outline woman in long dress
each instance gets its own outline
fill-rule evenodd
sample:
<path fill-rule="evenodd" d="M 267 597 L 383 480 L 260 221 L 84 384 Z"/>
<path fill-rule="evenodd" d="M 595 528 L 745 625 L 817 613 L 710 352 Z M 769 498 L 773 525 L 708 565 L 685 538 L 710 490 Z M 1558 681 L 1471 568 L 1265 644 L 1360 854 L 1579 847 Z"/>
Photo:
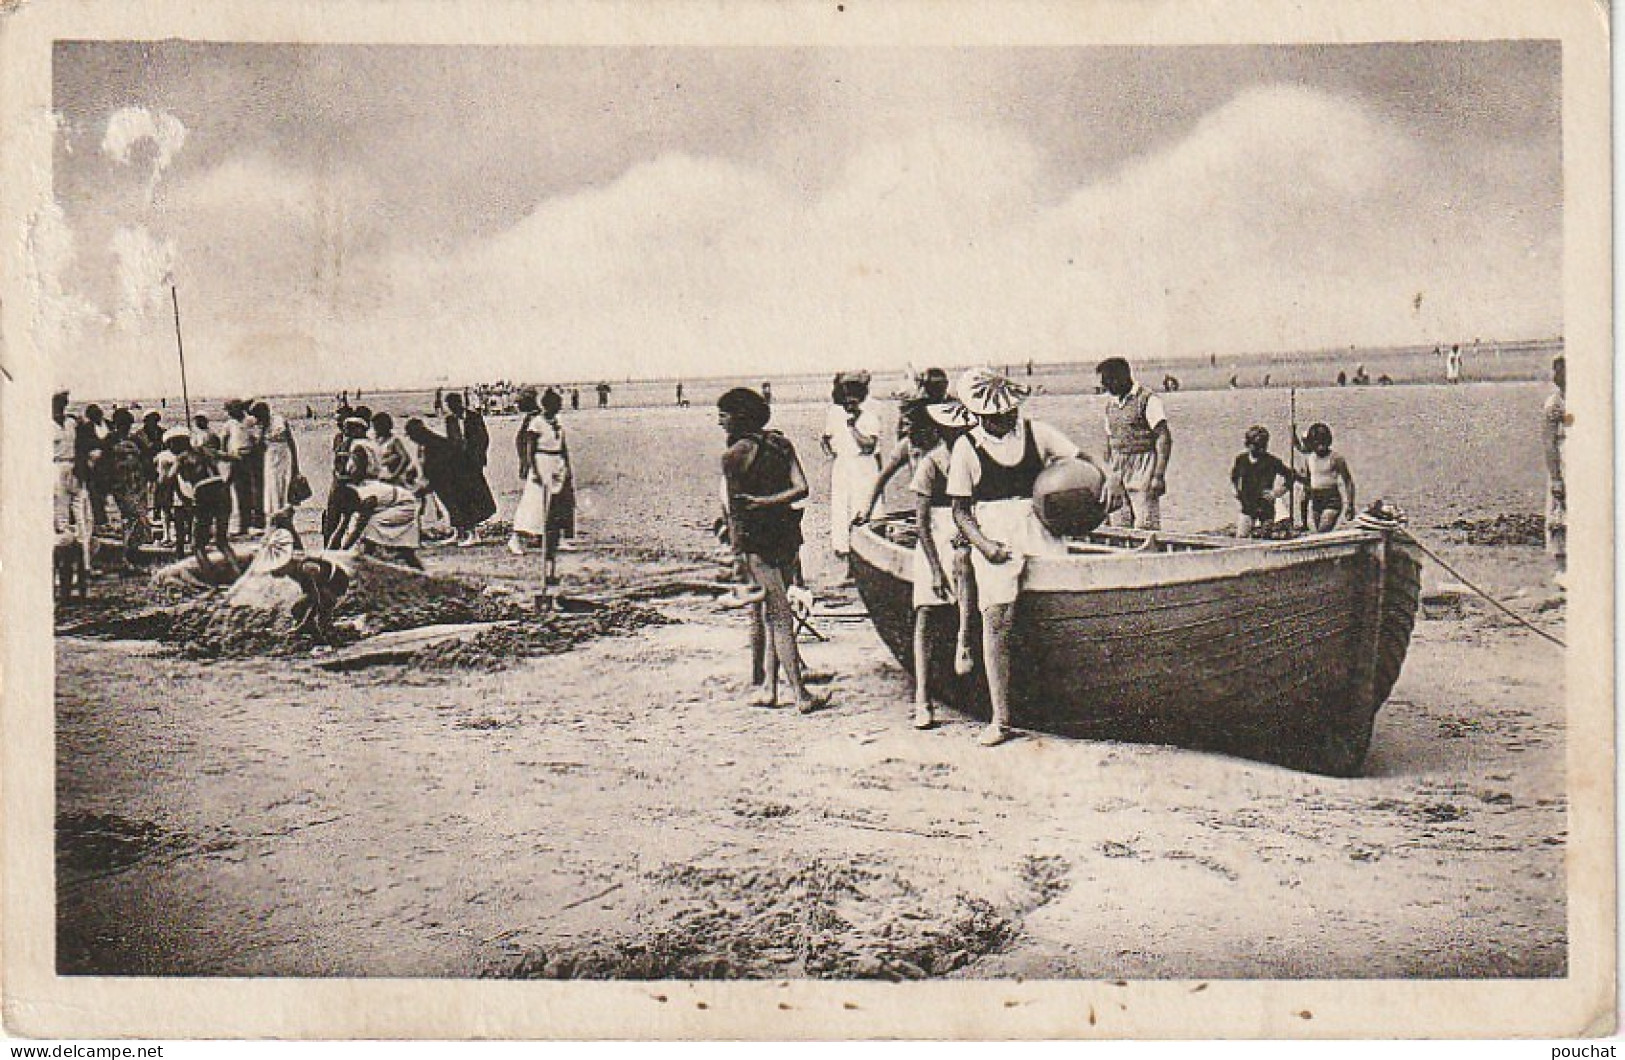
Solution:
<path fill-rule="evenodd" d="M 284 417 L 274 413 L 266 402 L 260 400 L 251 407 L 250 414 L 259 426 L 264 442 L 264 510 L 268 513 L 278 512 L 289 505 L 289 492 L 293 478 L 300 473 L 296 443 L 292 431 Z"/>
<path fill-rule="evenodd" d="M 548 587 L 557 585 L 556 560 L 564 513 L 559 500 L 568 488 L 571 475 L 567 442 L 558 415 L 563 402 L 557 391 L 550 389 L 541 398 L 541 415 L 528 418 L 521 447 L 521 466 L 525 471 L 525 485 L 514 518 L 513 533 L 508 542 L 509 551 L 515 555 L 524 555 L 526 539 L 541 539 L 544 547 L 544 571 Z"/>
<path fill-rule="evenodd" d="M 831 461 L 831 506 L 830 523 L 832 548 L 838 560 L 844 562 L 850 550 L 850 529 L 855 518 L 863 514 L 880 472 L 878 447 L 885 428 L 878 416 L 864 405 L 870 392 L 868 373 L 837 375 L 820 443 L 825 454 Z"/>
<path fill-rule="evenodd" d="M 430 429 L 421 419 L 413 418 L 405 425 L 405 434 L 419 449 L 418 458 L 423 480 L 418 492 L 432 491 L 446 511 L 448 518 L 456 532 L 456 543 L 460 548 L 476 544 L 474 528 L 481 522 L 495 514 L 496 506 L 477 469 L 470 465 L 463 450 L 448 438 Z"/>

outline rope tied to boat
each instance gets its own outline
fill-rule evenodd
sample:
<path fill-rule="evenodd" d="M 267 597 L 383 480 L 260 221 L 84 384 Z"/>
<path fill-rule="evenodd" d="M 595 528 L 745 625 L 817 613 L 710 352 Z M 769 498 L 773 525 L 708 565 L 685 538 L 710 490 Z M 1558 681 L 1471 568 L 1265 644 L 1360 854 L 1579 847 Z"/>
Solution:
<path fill-rule="evenodd" d="M 1405 512 L 1397 506 L 1379 499 L 1355 520 L 1355 524 L 1363 529 L 1395 534 L 1409 541 L 1472 592 L 1527 629 L 1561 648 L 1568 647 L 1564 641 L 1511 609 L 1465 576 L 1415 535 L 1409 528 Z"/>

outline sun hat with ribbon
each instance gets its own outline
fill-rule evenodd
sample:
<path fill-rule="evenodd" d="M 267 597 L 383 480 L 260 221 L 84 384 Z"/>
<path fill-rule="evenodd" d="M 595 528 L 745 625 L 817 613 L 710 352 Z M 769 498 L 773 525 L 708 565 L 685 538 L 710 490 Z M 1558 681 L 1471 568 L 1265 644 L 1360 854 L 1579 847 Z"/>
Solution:
<path fill-rule="evenodd" d="M 957 388 L 957 398 L 970 413 L 979 416 L 996 416 L 1015 411 L 1031 393 L 1031 388 L 1014 382 L 1004 375 L 986 366 L 969 369 L 961 376 Z"/>

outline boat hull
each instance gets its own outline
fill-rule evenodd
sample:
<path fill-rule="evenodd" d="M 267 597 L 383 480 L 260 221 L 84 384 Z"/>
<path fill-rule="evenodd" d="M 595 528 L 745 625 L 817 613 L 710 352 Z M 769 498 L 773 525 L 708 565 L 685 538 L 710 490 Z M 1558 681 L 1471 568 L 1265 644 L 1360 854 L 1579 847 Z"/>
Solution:
<path fill-rule="evenodd" d="M 1419 565 L 1414 550 L 1380 534 L 1352 531 L 1317 539 L 1148 554 L 1125 551 L 1034 561 L 1024 582 L 1012 635 L 1012 723 L 1019 727 L 1078 737 L 1167 744 L 1234 755 L 1325 774 L 1354 775 L 1363 765 L 1375 717 L 1403 666 L 1419 597 Z M 912 670 L 912 611 L 909 550 L 866 528 L 855 534 L 851 573 L 878 633 L 905 669 Z M 941 607 L 930 612 L 934 650 L 929 669 L 934 698 L 985 718 L 989 707 L 980 662 L 970 677 L 955 676 L 952 665 L 954 611 Z"/>

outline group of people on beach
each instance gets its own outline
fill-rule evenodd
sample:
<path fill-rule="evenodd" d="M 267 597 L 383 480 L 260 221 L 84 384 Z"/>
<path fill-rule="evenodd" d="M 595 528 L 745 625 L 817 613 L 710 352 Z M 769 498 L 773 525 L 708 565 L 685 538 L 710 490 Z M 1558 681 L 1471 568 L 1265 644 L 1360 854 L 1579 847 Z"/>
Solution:
<path fill-rule="evenodd" d="M 851 552 L 853 529 L 871 521 L 889 482 L 906 469 L 917 515 L 913 581 L 916 726 L 929 729 L 936 719 L 928 690 L 932 609 L 956 608 L 954 668 L 966 676 L 978 665 L 969 634 L 977 623 L 992 717 L 979 741 L 992 747 L 1010 734 L 1010 631 L 1028 560 L 1066 554 L 1065 545 L 1041 519 L 1033 497 L 1041 472 L 1058 461 L 1079 460 L 1099 473 L 1099 505 L 1111 524 L 1158 532 L 1174 438 L 1162 397 L 1135 381 L 1129 362 L 1114 356 L 1096 365 L 1103 399 L 1103 458 L 1092 457 L 1053 425 L 1022 413 L 1033 388 L 991 368 L 971 368 L 953 386 L 941 368 L 923 371 L 892 422 L 871 406 L 868 372 L 837 374 L 818 444 L 830 467 L 831 548 L 843 562 Z M 443 509 L 458 547 L 477 543 L 477 528 L 498 510 L 485 474 L 490 436 L 484 417 L 453 390 L 442 395 L 443 432 L 411 417 L 398 435 L 391 414 L 344 402 L 335 413 L 331 486 L 321 518 L 322 553 L 306 553 L 291 520 L 294 509 L 311 494 L 289 424 L 263 400 L 229 400 L 223 430 L 198 414 L 190 425 L 165 425 L 160 411 L 146 412 L 138 429 L 131 409 L 70 411 L 67 390 L 53 396 L 59 543 L 90 566 L 92 536 L 109 528 L 111 499 L 128 551 L 156 541 L 208 564 L 211 545 L 233 573 L 239 568 L 227 536 L 234 512 L 239 536 L 267 535 L 263 550 L 276 553 L 279 571 L 301 582 L 319 633 L 349 575 L 330 555 L 369 551 L 418 568 L 423 519 L 431 503 Z M 772 400 L 756 390 L 735 387 L 717 400 L 718 421 L 725 434 L 723 526 L 745 585 L 736 599 L 752 608 L 752 703 L 774 707 L 782 674 L 800 711 L 815 712 L 824 701 L 809 690 L 795 635 L 810 608 L 799 558 L 809 483 L 795 445 L 771 423 Z M 1252 425 L 1230 470 L 1239 538 L 1330 532 L 1357 513 L 1355 480 L 1326 423 L 1315 423 L 1299 438 L 1294 427 L 1290 463 L 1272 454 L 1268 429 Z M 557 553 L 575 529 L 574 481 L 559 389 L 520 389 L 515 443 L 523 488 L 505 547 L 518 556 L 539 545 L 550 592 L 557 583 Z M 1564 361 L 1559 355 L 1542 419 L 1548 474 L 1547 534 L 1561 574 L 1566 557 Z"/>
<path fill-rule="evenodd" d="M 853 528 L 871 520 L 889 482 L 906 468 L 917 507 L 913 583 L 916 727 L 930 728 L 935 720 L 929 689 L 931 609 L 957 608 L 954 667 L 963 676 L 977 665 L 968 632 L 980 617 L 981 646 L 992 717 L 979 742 L 994 746 L 1009 737 L 1010 635 L 1024 570 L 1030 558 L 1066 554 L 1065 545 L 1039 517 L 1034 490 L 1044 468 L 1067 459 L 1091 465 L 1100 477 L 1100 507 L 1113 525 L 1158 531 L 1172 448 L 1172 431 L 1161 397 L 1135 381 L 1129 362 L 1114 356 L 1096 365 L 1104 401 L 1104 458 L 1096 460 L 1049 423 L 1021 414 L 1033 388 L 991 368 L 972 368 L 951 391 L 944 371 L 930 368 L 918 377 L 916 392 L 902 400 L 896 430 L 869 404 L 870 374 L 863 372 L 837 374 L 818 445 L 829 463 L 831 548 L 843 562 L 851 551 Z M 753 704 L 776 706 L 778 673 L 782 669 L 798 708 L 807 713 L 821 704 L 807 688 L 796 644 L 792 594 L 800 579 L 801 513 L 810 490 L 794 445 L 769 426 L 771 409 L 758 393 L 739 387 L 718 400 L 719 422 L 728 439 L 723 461 L 729 537 L 749 580 L 754 619 L 753 651 L 766 645 L 767 666 L 754 666 Z M 1295 529 L 1326 533 L 1355 513 L 1355 485 L 1346 460 L 1333 449 L 1330 427 L 1317 422 L 1293 446 L 1304 459 L 1289 466 L 1269 452 L 1269 431 L 1253 426 L 1232 470 L 1240 536 L 1281 536 Z M 1305 487 L 1296 515 L 1277 512 L 1297 484 Z"/>
<path fill-rule="evenodd" d="M 69 391 L 53 394 L 55 488 L 59 535 L 79 549 L 84 569 L 90 569 L 95 535 L 111 530 L 109 499 L 117 510 L 123 546 L 130 557 L 148 543 L 201 554 L 213 543 L 235 567 L 227 541 L 234 509 L 240 535 L 257 535 L 265 530 L 267 514 L 288 505 L 299 471 L 297 447 L 287 421 L 262 400 L 233 400 L 226 402 L 224 426 L 216 430 L 201 413 L 188 424 L 165 425 L 161 411 L 147 411 L 137 429 L 132 410 L 116 406 L 109 416 L 94 402 L 77 413 L 69 411 Z"/>

